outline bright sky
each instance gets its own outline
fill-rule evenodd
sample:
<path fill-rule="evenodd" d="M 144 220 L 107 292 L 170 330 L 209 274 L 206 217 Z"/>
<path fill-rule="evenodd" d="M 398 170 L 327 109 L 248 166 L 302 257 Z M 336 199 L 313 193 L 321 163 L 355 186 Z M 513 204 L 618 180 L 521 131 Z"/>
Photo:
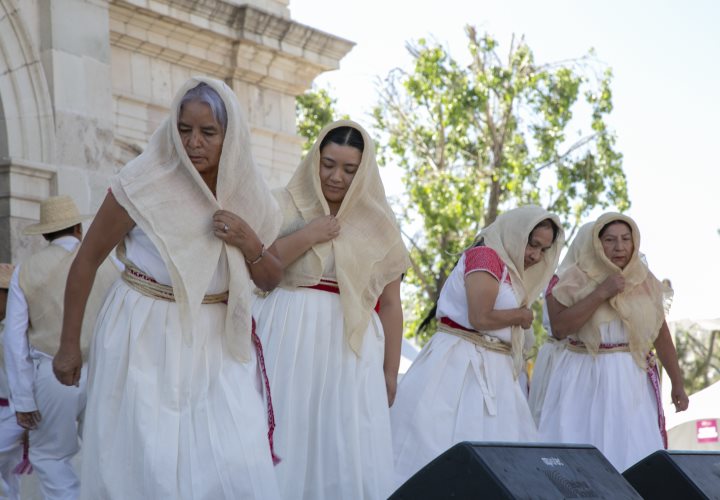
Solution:
<path fill-rule="evenodd" d="M 720 317 L 720 167 L 715 149 L 720 142 L 720 97 L 720 66 L 718 55 L 720 48 L 720 3 L 713 0 L 674 1 L 662 0 L 584 0 L 369 0 L 342 2 L 326 0 L 290 0 L 292 19 L 357 43 L 341 63 L 340 70 L 321 75 L 315 82 L 336 97 L 338 110 L 369 128 L 372 123 L 368 113 L 377 100 L 376 79 L 396 67 L 409 68 L 410 58 L 405 49 L 405 41 L 426 37 L 444 43 L 456 58 L 465 58 L 464 26 L 468 23 L 492 34 L 506 47 L 513 33 L 525 36 L 539 64 L 582 56 L 593 46 L 598 58 L 613 68 L 614 111 L 609 120 L 618 137 L 617 148 L 622 152 L 632 206 L 628 214 L 636 220 L 642 233 L 641 249 L 658 279 L 670 278 L 676 293 L 669 319 L 703 319 Z M 388 192 L 400 192 L 398 177 L 387 172 L 383 174 Z"/>

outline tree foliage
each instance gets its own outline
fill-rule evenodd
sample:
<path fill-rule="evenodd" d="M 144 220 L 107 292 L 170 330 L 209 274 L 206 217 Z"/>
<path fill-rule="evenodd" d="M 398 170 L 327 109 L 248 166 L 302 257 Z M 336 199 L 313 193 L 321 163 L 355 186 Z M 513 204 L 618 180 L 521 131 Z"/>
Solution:
<path fill-rule="evenodd" d="M 720 331 L 704 329 L 695 323 L 688 324 L 676 324 L 674 337 L 679 363 L 682 369 L 685 388 L 689 395 L 707 387 L 720 379 Z"/>
<path fill-rule="evenodd" d="M 493 221 L 502 210 L 529 203 L 539 204 L 560 215 L 567 227 L 573 227 L 595 207 L 627 209 L 629 204 L 621 154 L 615 149 L 615 137 L 606 120 L 612 110 L 611 71 L 600 67 L 591 54 L 582 58 L 553 64 L 536 64 L 532 50 L 523 38 L 513 38 L 506 57 L 502 58 L 497 41 L 487 34 L 481 35 L 472 27 L 466 27 L 469 64 L 462 64 L 441 45 L 422 39 L 407 47 L 415 62 L 412 71 L 395 70 L 378 86 L 379 101 L 373 112 L 374 124 L 379 134 L 380 163 L 395 164 L 403 170 L 407 198 L 403 214 L 405 233 L 411 248 L 412 267 L 405 281 L 412 290 L 406 314 L 409 332 L 435 303 L 443 284 L 459 255 L 481 228 Z"/>
<path fill-rule="evenodd" d="M 296 97 L 296 119 L 298 134 L 305 139 L 302 149 L 303 156 L 309 151 L 316 140 L 323 127 L 334 120 L 337 113 L 335 109 L 336 99 L 332 98 L 326 89 L 317 89 L 313 88 L 305 93 Z"/>

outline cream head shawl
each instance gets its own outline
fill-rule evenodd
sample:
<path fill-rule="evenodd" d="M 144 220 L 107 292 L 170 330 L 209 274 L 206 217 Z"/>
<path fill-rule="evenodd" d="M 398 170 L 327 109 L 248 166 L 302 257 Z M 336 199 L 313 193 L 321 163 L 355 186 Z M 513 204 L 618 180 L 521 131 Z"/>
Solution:
<path fill-rule="evenodd" d="M 388 204 L 376 161 L 374 143 L 365 130 L 355 122 L 344 120 L 328 124 L 320 133 L 315 143 L 301 163 L 285 188 L 277 193 L 284 215 L 282 235 L 286 235 L 302 227 L 314 219 L 331 213 L 322 192 L 319 178 L 320 160 L 320 145 L 327 134 L 335 128 L 349 126 L 361 132 L 364 144 L 361 162 L 336 216 L 341 228 L 339 236 L 328 242 L 314 246 L 285 270 L 282 286 L 286 288 L 315 285 L 320 281 L 328 258 L 333 254 L 344 320 L 344 333 L 355 353 L 360 354 L 364 333 L 370 321 L 372 311 L 385 286 L 392 281 L 398 279 L 409 266 L 409 258 L 393 212 Z"/>
<path fill-rule="evenodd" d="M 664 318 L 663 299 L 663 286 L 649 270 L 639 255 L 640 235 L 638 227 L 630 217 L 617 213 L 606 213 L 596 220 L 585 238 L 577 244 L 578 250 L 575 263 L 568 263 L 558 274 L 559 280 L 553 291 L 553 296 L 566 307 L 570 307 L 588 295 L 609 276 L 620 272 L 625 279 L 625 290 L 601 305 L 586 324 L 577 332 L 577 336 L 592 354 L 597 354 L 601 340 L 600 326 L 615 320 L 621 320 L 628 336 L 630 350 L 637 364 L 642 367 L 646 367 L 646 356 L 658 334 Z M 629 225 L 632 231 L 634 248 L 633 253 L 626 267 L 622 270 L 605 256 L 599 234 L 603 227 L 614 221 L 622 221 Z"/>
<path fill-rule="evenodd" d="M 529 205 L 510 210 L 500 215 L 495 221 L 480 232 L 476 240 L 482 239 L 485 246 L 494 249 L 508 268 L 514 294 L 521 307 L 529 307 L 538 297 L 553 275 L 559 259 L 560 250 L 564 244 L 564 232 L 558 217 L 540 207 Z M 557 235 L 551 247 L 543 253 L 542 260 L 527 269 L 524 268 L 524 257 L 530 234 L 537 225 L 545 219 L 551 219 L 558 228 Z M 524 351 L 535 341 L 531 331 L 524 332 L 522 328 L 516 325 L 511 330 L 512 354 L 515 378 L 519 373 L 522 367 Z"/>
<path fill-rule="evenodd" d="M 576 264 L 581 250 L 592 235 L 592 229 L 594 226 L 594 221 L 583 224 L 580 228 L 579 228 L 555 274 L 559 276 L 569 268 Z"/>
<path fill-rule="evenodd" d="M 160 253 L 170 275 L 186 342 L 192 342 L 195 323 L 201 304 L 223 252 L 227 255 L 229 275 L 229 298 L 224 332 L 231 354 L 241 361 L 249 360 L 251 324 L 251 286 L 249 273 L 242 254 L 236 247 L 226 244 L 213 235 L 212 218 L 215 211 L 222 208 L 240 216 L 251 226 L 261 240 L 268 245 L 276 238 L 281 220 L 277 205 L 252 158 L 249 131 L 235 94 L 222 82 L 206 78 L 192 78 L 181 87 L 172 103 L 170 116 L 166 118 L 152 136 L 145 151 L 125 166 L 111 181 L 112 193 L 134 221 L 149 237 Z M 219 166 L 216 199 L 191 162 L 183 146 L 177 127 L 180 104 L 184 95 L 203 81 L 218 93 L 225 105 L 228 119 Z"/>

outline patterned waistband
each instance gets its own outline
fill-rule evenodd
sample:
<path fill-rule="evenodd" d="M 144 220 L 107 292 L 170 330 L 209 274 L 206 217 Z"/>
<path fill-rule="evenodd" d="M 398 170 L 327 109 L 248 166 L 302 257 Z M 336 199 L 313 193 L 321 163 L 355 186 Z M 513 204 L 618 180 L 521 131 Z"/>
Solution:
<path fill-rule="evenodd" d="M 598 347 L 598 354 L 606 354 L 618 352 L 630 352 L 629 345 L 628 343 L 601 343 Z M 568 338 L 567 349 L 574 352 L 585 354 L 589 354 L 587 347 L 583 342 L 572 338 Z"/>
<path fill-rule="evenodd" d="M 122 278 L 130 287 L 144 295 L 154 298 L 169 301 L 175 301 L 174 291 L 171 286 L 161 284 L 132 265 L 125 264 L 125 271 L 121 274 Z M 227 292 L 216 294 L 209 294 L 204 296 L 202 303 L 207 304 L 227 303 L 229 293 Z"/>
<path fill-rule="evenodd" d="M 441 317 L 438 326 L 438 331 L 459 337 L 485 349 L 503 354 L 510 355 L 512 350 L 510 344 L 506 343 L 495 337 L 475 330 L 468 329 L 446 317 Z"/>

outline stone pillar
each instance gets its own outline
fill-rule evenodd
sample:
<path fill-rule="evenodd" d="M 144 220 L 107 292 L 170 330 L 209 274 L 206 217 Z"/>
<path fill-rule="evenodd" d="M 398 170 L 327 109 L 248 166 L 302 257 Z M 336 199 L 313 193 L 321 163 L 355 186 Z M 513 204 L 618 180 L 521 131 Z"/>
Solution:
<path fill-rule="evenodd" d="M 38 16 L 40 23 L 39 38 L 40 56 L 49 81 L 55 121 L 55 143 L 56 187 L 57 193 L 67 194 L 74 198 L 81 211 L 94 212 L 102 201 L 108 176 L 112 171 L 113 109 L 110 56 L 109 25 L 109 2 L 105 0 L 39 0 Z"/>

